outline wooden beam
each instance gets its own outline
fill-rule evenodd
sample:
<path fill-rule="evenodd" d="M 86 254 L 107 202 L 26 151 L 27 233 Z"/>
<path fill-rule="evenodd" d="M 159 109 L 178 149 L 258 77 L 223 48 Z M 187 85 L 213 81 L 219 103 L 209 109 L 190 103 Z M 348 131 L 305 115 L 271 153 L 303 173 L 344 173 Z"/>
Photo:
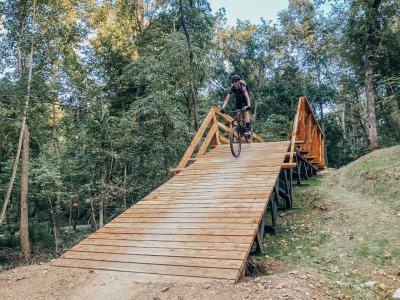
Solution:
<path fill-rule="evenodd" d="M 184 168 L 187 164 L 189 159 L 192 155 L 195 149 L 195 148 L 200 141 L 201 138 L 214 116 L 214 111 L 212 110 L 211 109 L 209 113 L 203 122 L 201 126 L 197 132 L 190 145 L 181 160 L 178 166 L 178 168 Z"/>
<path fill-rule="evenodd" d="M 282 163 L 281 166 L 282 169 L 289 169 L 293 168 L 297 166 L 297 164 L 292 162 L 293 163 Z"/>
<path fill-rule="evenodd" d="M 198 158 L 202 156 L 206 151 L 212 139 L 216 133 L 218 129 L 218 124 L 216 123 L 214 123 L 208 133 L 199 150 L 196 156 L 196 158 Z"/>
<path fill-rule="evenodd" d="M 295 118 L 293 125 L 293 132 L 291 140 L 290 148 L 290 152 L 291 154 L 289 158 L 289 162 L 292 163 L 293 161 L 293 152 L 295 152 L 295 147 L 296 139 L 298 131 L 298 126 L 300 111 L 301 106 L 302 98 L 300 98 L 298 104 L 298 106 Z"/>
<path fill-rule="evenodd" d="M 184 170 L 186 168 L 173 168 L 169 169 L 169 173 L 170 172 L 174 174 L 178 173 Z"/>
<path fill-rule="evenodd" d="M 219 137 L 220 142 L 224 144 L 229 144 L 230 143 L 228 138 L 225 137 L 220 134 Z"/>

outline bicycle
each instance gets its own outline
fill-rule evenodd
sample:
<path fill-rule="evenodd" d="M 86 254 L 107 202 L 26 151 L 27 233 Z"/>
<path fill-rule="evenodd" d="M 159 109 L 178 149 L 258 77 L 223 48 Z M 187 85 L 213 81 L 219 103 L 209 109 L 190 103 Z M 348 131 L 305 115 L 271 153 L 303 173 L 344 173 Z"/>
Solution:
<path fill-rule="evenodd" d="M 250 131 L 250 134 L 245 134 L 246 129 L 245 124 L 244 112 L 247 110 L 242 108 L 239 115 L 235 110 L 235 116 L 233 122 L 232 120 L 232 125 L 231 130 L 229 134 L 230 148 L 233 156 L 235 157 L 239 157 L 241 152 L 241 147 L 242 139 L 243 137 L 246 143 L 250 143 L 254 140 L 253 134 L 253 130 Z"/>

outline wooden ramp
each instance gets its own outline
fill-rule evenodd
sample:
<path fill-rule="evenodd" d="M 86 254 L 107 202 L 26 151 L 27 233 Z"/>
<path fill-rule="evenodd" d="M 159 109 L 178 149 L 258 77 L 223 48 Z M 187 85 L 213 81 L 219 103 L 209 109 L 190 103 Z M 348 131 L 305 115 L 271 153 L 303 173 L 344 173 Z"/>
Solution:
<path fill-rule="evenodd" d="M 263 217 L 289 147 L 289 142 L 243 144 L 240 158 L 233 158 L 228 145 L 218 145 L 164 184 L 122 214 L 74 247 L 51 264 L 55 266 L 128 272 L 132 275 L 132 280 L 145 281 L 200 281 L 214 279 L 237 281 L 243 274 L 249 252 Z"/>

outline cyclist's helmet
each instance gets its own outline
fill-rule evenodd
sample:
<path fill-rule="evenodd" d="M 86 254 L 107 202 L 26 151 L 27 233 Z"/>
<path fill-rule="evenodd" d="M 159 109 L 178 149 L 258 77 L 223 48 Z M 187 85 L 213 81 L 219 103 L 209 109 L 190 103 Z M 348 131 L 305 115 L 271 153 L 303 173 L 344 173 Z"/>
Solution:
<path fill-rule="evenodd" d="M 232 83 L 234 83 L 236 81 L 240 81 L 241 79 L 242 78 L 238 75 L 233 75 L 231 79 Z"/>

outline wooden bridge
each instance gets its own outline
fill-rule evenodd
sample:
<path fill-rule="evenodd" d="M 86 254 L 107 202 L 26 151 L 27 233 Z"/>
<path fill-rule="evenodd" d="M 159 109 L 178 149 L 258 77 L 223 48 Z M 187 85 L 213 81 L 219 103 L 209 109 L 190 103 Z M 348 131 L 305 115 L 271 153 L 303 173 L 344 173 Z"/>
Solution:
<path fill-rule="evenodd" d="M 258 251 L 263 251 L 263 238 L 266 229 L 274 231 L 276 224 L 277 210 L 279 206 L 287 208 L 292 207 L 292 177 L 299 183 L 325 166 L 324 151 L 324 135 L 313 114 L 306 98 L 302 97 L 299 102 L 291 140 L 287 141 L 266 143 L 256 134 L 256 143 L 242 145 L 242 155 L 237 159 L 231 155 L 226 135 L 230 130 L 229 123 L 232 119 L 228 115 L 222 114 L 214 107 L 210 111 L 177 168 L 171 170 L 175 176 L 122 214 L 74 247 L 52 263 L 53 266 L 129 272 L 133 280 L 142 281 L 199 281 L 219 279 L 237 281 L 244 275 L 248 255 L 254 242 Z M 221 117 L 228 125 L 219 121 Z"/>

